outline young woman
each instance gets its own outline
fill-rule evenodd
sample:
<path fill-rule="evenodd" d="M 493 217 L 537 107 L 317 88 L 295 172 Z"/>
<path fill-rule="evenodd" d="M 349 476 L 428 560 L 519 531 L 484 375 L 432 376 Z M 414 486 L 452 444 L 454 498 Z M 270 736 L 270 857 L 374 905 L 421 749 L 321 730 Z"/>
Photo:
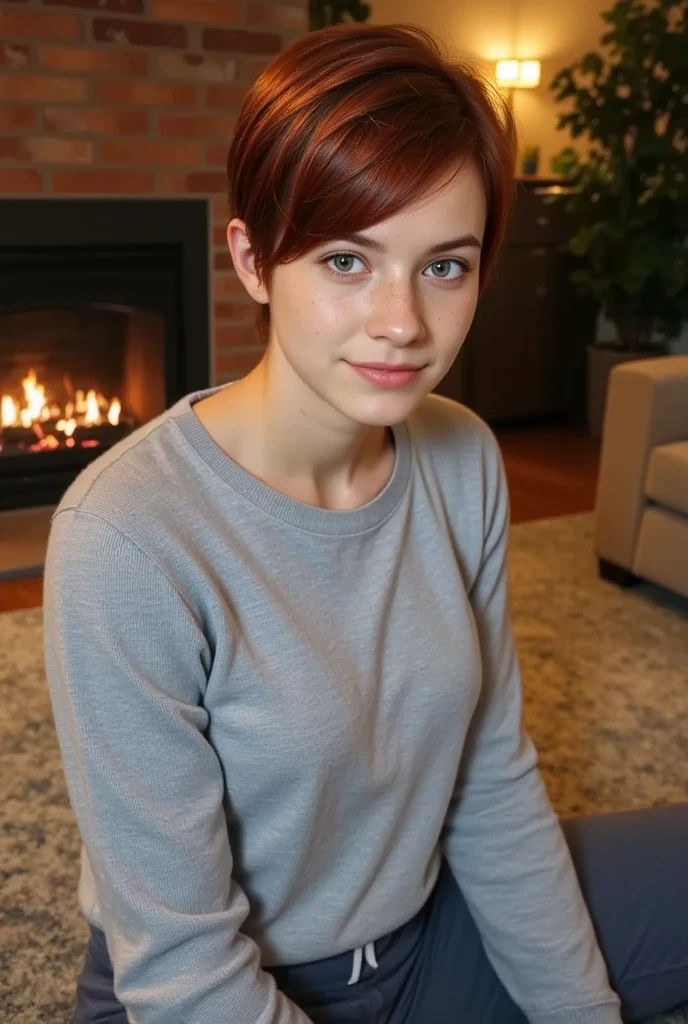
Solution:
<path fill-rule="evenodd" d="M 349 25 L 311 33 L 273 60 L 247 94 L 229 154 L 229 244 L 237 274 L 258 306 L 266 350 L 260 364 L 240 381 L 189 395 L 94 462 L 66 492 L 53 519 L 45 576 L 45 662 L 70 795 L 83 841 L 79 900 L 92 932 L 77 990 L 73 1024 L 518 1024 L 609 1024 L 640 1019 L 688 1000 L 688 805 L 559 823 L 545 794 L 533 745 L 522 728 L 519 674 L 506 604 L 507 487 L 495 437 L 482 421 L 457 403 L 431 394 L 460 351 L 503 232 L 515 170 L 512 118 L 474 74 L 443 56 L 433 37 L 416 28 Z"/>

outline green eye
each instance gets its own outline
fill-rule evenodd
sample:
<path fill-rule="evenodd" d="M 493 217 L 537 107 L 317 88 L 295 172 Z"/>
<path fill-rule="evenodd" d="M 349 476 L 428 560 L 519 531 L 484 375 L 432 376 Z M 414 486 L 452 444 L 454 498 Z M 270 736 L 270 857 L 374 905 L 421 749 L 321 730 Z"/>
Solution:
<path fill-rule="evenodd" d="M 354 254 L 342 252 L 325 257 L 320 261 L 332 275 L 340 277 L 353 277 L 355 272 L 352 263 L 362 263 L 362 259 Z M 448 268 L 447 273 L 431 274 L 437 280 L 458 280 L 471 270 L 470 265 L 466 261 L 456 258 L 449 258 L 435 261 L 428 266 L 434 268 Z M 452 264 L 459 268 L 452 276 L 450 269 Z"/>
<path fill-rule="evenodd" d="M 463 276 L 466 272 L 468 268 L 466 264 L 462 261 L 457 259 L 435 260 L 430 266 L 434 268 L 441 267 L 450 267 L 451 264 L 455 264 L 459 269 L 460 272 L 452 276 L 448 274 L 443 274 L 437 275 L 439 279 L 456 280 Z"/>
<path fill-rule="evenodd" d="M 339 253 L 326 258 L 323 262 L 328 266 L 336 261 L 357 261 L 361 262 L 360 259 L 352 254 L 343 253 Z M 339 276 L 352 276 L 351 273 L 352 267 L 343 267 L 341 265 L 330 268 L 332 273 Z"/>

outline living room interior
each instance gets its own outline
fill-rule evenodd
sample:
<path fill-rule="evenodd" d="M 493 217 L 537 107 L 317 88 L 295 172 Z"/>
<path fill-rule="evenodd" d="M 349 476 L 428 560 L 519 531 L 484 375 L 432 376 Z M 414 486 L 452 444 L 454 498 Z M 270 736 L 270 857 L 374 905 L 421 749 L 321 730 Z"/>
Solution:
<path fill-rule="evenodd" d="M 51 514 L 69 482 L 99 454 L 190 391 L 240 378 L 261 359 L 252 303 L 233 269 L 226 243 L 226 151 L 244 93 L 266 62 L 294 40 L 334 18 L 419 24 L 431 31 L 502 90 L 517 118 L 520 141 L 515 198 L 500 259 L 458 361 L 436 390 L 473 408 L 494 429 L 504 458 L 511 500 L 510 597 L 524 690 L 524 716 L 552 803 L 560 817 L 684 801 L 688 792 L 688 298 L 686 148 L 688 124 L 688 14 L 685 1 L 667 5 L 667 24 L 624 18 L 615 0 L 490 0 L 477 5 L 466 0 L 389 0 L 239 4 L 231 0 L 1 0 L 0 5 L 0 496 L 0 744 L 3 754 L 0 850 L 7 915 L 0 915 L 0 952 L 13 951 L 0 982 L 0 1001 L 15 1022 L 66 1019 L 86 932 L 73 898 L 79 869 L 79 841 L 64 782 L 44 679 L 41 648 L 42 569 Z M 649 60 L 633 77 L 606 84 L 615 60 L 627 68 L 643 32 Z M 620 201 L 630 164 L 653 151 L 656 166 Z M 616 57 L 601 37 L 615 31 Z M 688 1009 L 661 1022 L 688 1022 Z M 42 868 L 29 883 L 28 859 Z M 593 117 L 590 96 L 603 96 Z"/>

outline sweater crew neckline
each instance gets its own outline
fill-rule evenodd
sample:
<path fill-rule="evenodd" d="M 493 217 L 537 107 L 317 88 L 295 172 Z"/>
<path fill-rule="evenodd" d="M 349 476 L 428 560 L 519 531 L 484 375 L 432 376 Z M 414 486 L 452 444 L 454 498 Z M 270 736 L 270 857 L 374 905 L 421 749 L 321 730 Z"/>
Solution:
<path fill-rule="evenodd" d="M 177 404 L 175 420 L 186 440 L 213 471 L 236 492 L 269 515 L 307 532 L 340 536 L 357 534 L 378 527 L 397 507 L 409 484 L 411 474 L 412 456 L 409 430 L 405 422 L 391 426 L 395 444 L 395 459 L 393 471 L 386 485 L 373 499 L 358 508 L 343 510 L 332 510 L 310 505 L 288 496 L 268 485 L 247 471 L 229 456 L 212 437 L 193 410 L 194 403 L 231 385 L 222 385 L 193 392 L 181 398 Z"/>

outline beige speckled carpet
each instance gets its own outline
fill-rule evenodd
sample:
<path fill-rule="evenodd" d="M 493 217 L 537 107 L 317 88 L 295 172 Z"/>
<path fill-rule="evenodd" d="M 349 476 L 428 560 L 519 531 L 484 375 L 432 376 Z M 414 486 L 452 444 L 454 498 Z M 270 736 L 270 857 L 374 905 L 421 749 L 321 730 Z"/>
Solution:
<path fill-rule="evenodd" d="M 512 528 L 510 557 L 512 609 L 523 677 L 526 724 L 540 753 L 542 773 L 555 808 L 560 816 L 685 801 L 688 791 L 688 603 L 649 587 L 627 593 L 597 579 L 591 545 L 592 516 L 585 515 L 544 520 Z M 87 931 L 76 905 L 79 841 L 66 793 L 42 666 L 40 610 L 0 614 L 0 1020 L 20 1024 L 68 1024 Z M 664 1022 L 688 1022 L 688 1013 L 662 1018 Z"/>

